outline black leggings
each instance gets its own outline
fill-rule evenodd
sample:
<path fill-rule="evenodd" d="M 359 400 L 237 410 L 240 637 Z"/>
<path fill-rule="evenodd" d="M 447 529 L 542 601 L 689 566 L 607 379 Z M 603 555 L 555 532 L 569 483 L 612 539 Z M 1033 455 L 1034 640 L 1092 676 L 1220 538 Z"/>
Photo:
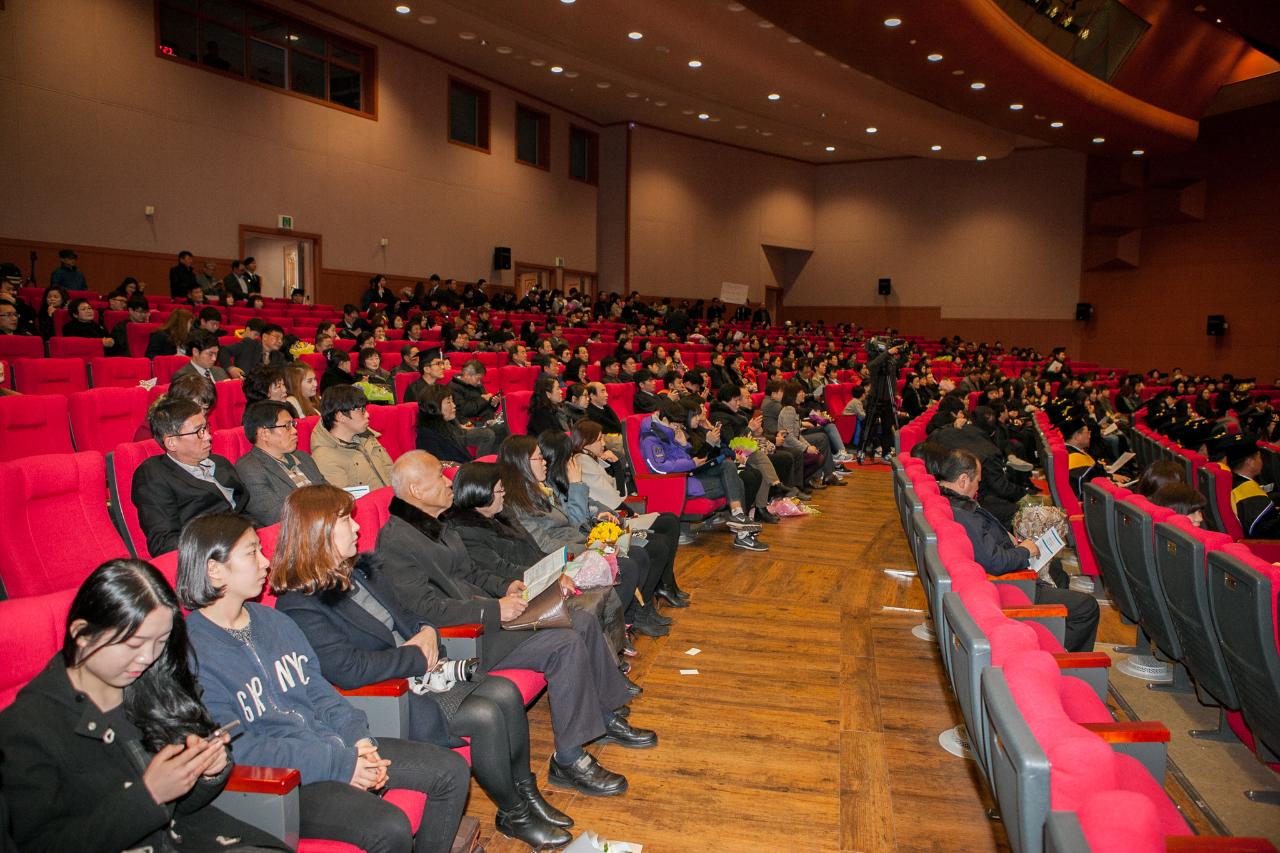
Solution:
<path fill-rule="evenodd" d="M 631 614 L 636 604 L 634 593 L 638 588 L 646 601 L 658 583 L 658 573 L 651 570 L 651 558 L 644 548 L 633 547 L 627 556 L 618 558 L 618 573 L 615 589 L 625 608 L 626 613 Z M 627 622 L 635 621 L 628 617 Z"/>
<path fill-rule="evenodd" d="M 676 586 L 674 571 L 674 565 L 679 543 L 680 527 L 679 519 L 673 514 L 664 512 L 658 514 L 649 529 L 645 550 L 650 554 L 650 576 L 656 578 L 654 588 L 661 586 L 669 589 Z"/>
<path fill-rule="evenodd" d="M 529 758 L 530 752 L 527 715 L 519 689 L 505 677 L 487 677 L 464 701 L 449 723 L 453 734 L 471 737 L 471 771 L 482 788 L 502 811 L 509 811 L 519 805 L 520 797 L 513 782 L 530 778 Z"/>
<path fill-rule="evenodd" d="M 466 803 L 469 776 L 466 763 L 460 755 L 446 748 L 402 739 L 382 738 L 379 742 L 378 755 L 390 761 L 388 787 L 420 791 L 428 794 L 417 835 L 413 835 L 407 815 L 395 805 L 369 792 L 339 781 L 325 781 L 302 785 L 299 789 L 300 835 L 304 838 L 329 839 L 351 843 L 371 853 L 449 853 Z"/>

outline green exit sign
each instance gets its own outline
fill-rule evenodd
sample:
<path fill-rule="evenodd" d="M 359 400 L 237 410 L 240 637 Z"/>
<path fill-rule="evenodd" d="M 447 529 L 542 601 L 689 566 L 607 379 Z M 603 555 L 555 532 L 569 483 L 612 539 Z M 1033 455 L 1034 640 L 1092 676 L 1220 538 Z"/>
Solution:
<path fill-rule="evenodd" d="M 278 228 L 286 230 L 291 230 L 293 227 L 293 217 L 289 215 L 278 215 Z"/>

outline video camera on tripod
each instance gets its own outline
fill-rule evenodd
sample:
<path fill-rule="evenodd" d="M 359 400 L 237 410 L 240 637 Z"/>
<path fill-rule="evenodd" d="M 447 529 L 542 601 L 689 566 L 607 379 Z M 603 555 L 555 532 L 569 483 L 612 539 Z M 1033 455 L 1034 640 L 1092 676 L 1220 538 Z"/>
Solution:
<path fill-rule="evenodd" d="M 906 343 L 905 339 L 877 337 L 868 340 L 865 344 L 865 350 L 869 356 L 874 356 L 894 348 L 905 349 Z"/>

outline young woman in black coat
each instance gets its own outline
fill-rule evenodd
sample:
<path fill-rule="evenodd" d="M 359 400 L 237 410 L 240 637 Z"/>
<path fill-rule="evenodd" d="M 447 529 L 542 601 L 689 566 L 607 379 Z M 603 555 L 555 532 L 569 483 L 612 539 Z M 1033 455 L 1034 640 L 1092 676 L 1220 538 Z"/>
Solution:
<path fill-rule="evenodd" d="M 464 463 L 470 462 L 473 458 L 468 449 L 468 435 L 457 423 L 457 410 L 450 387 L 441 385 L 429 385 L 419 400 L 419 412 L 417 424 L 417 448 L 431 453 L 443 462 Z"/>
<path fill-rule="evenodd" d="M 547 430 L 566 432 L 570 425 L 563 409 L 564 393 L 562 388 L 555 378 L 544 374 L 536 379 L 529 406 L 529 420 L 526 434 L 536 436 Z"/>
<path fill-rule="evenodd" d="M 187 634 L 175 594 L 161 574 L 146 562 L 120 559 L 101 564 L 84 582 L 71 604 L 62 651 L 19 693 L 13 704 L 0 715 L 0 752 L 3 756 L 4 797 L 12 838 L 22 851 L 114 851 L 149 848 L 159 851 L 238 851 L 287 849 L 281 842 L 209 805 L 221 792 L 231 771 L 226 733 L 206 741 L 218 726 L 200 702 L 188 662 Z M 224 846 L 218 838 L 236 838 L 239 842 Z"/>

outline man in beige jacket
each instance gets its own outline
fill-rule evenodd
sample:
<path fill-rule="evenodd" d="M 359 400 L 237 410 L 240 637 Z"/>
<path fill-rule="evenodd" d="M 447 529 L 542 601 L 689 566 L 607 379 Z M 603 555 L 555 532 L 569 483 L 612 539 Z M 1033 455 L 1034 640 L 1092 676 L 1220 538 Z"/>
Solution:
<path fill-rule="evenodd" d="M 311 437 L 311 455 L 323 476 L 330 484 L 343 488 L 364 486 L 372 490 L 391 485 L 392 458 L 378 440 L 380 434 L 369 428 L 369 419 L 366 409 L 368 401 L 360 389 L 350 385 L 337 385 L 326 390 L 319 403 L 321 423 L 315 427 Z"/>

